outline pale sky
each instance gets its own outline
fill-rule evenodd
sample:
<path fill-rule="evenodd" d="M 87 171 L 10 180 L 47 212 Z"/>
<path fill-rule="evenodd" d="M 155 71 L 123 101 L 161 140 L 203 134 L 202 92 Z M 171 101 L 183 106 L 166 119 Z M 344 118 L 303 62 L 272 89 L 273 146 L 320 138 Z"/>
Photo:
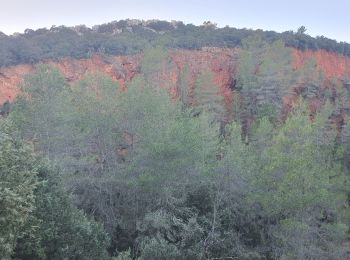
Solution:
<path fill-rule="evenodd" d="M 320 35 L 333 39 L 350 42 L 350 0 L 230 0 L 178 0 L 172 1 L 162 0 L 0 0 L 0 31 L 9 34 L 16 32 L 22 32 L 27 28 L 35 29 L 39 28 L 63 25 L 70 26 L 84 24 L 89 26 L 127 18 L 134 19 L 143 19 L 180 20 L 184 22 L 199 25 L 208 20 L 215 22 L 221 27 L 228 25 L 232 27 L 271 30 L 282 32 L 288 30 L 295 30 L 303 24 L 307 29 L 307 33 L 313 36 Z"/>

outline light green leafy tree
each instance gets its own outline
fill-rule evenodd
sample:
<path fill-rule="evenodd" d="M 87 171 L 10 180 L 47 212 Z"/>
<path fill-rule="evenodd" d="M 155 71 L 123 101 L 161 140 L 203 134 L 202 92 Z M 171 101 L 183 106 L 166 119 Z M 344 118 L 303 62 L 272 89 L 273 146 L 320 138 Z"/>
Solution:
<path fill-rule="evenodd" d="M 0 124 L 0 254 L 2 259 L 10 259 L 16 244 L 17 239 L 23 235 L 22 228 L 28 221 L 35 208 L 35 202 L 34 191 L 38 184 L 38 168 L 32 147 L 26 145 L 12 136 L 15 129 L 6 121 L 1 121 Z"/>
<path fill-rule="evenodd" d="M 12 119 L 21 131 L 23 137 L 27 140 L 31 140 L 36 146 L 41 153 L 49 158 L 53 158 L 54 156 L 55 145 L 54 144 L 56 139 L 62 137 L 60 130 L 60 126 L 63 124 L 62 119 L 64 108 L 66 107 L 64 102 L 65 98 L 63 96 L 66 90 L 66 82 L 64 76 L 60 73 L 58 69 L 50 65 L 39 64 L 34 72 L 26 76 L 22 85 L 23 94 L 19 98 L 14 106 L 14 113 L 12 113 Z"/>
<path fill-rule="evenodd" d="M 35 191 L 35 209 L 32 213 L 31 218 L 23 228 L 23 235 L 17 241 L 14 257 L 17 259 L 99 259 L 108 259 L 107 249 L 110 241 L 102 225 L 89 218 L 81 211 L 74 206 L 72 198 L 62 187 L 59 173 L 50 169 L 43 162 L 38 171 L 38 178 L 40 182 Z"/>

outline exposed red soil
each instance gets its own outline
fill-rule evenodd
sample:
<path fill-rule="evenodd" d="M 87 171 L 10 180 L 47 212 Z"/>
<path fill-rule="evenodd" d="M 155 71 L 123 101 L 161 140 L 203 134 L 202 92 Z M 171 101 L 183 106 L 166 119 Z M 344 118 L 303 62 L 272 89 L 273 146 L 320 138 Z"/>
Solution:
<path fill-rule="evenodd" d="M 6 68 L 1 68 L 0 71 L 0 104 L 2 104 L 6 101 L 13 101 L 20 92 L 20 88 L 19 86 L 22 81 L 25 74 L 27 74 L 33 70 L 33 66 L 29 65 L 19 65 L 15 66 Z"/>
<path fill-rule="evenodd" d="M 190 95 L 192 94 L 197 77 L 201 72 L 210 71 L 213 73 L 213 81 L 218 88 L 217 93 L 223 96 L 227 106 L 231 106 L 233 99 L 233 94 L 232 89 L 234 88 L 237 71 L 237 54 L 239 50 L 235 49 L 217 48 L 204 48 L 201 50 L 170 50 L 169 54 L 172 65 L 164 67 L 160 73 L 158 79 L 161 86 L 169 89 L 173 96 L 179 96 L 179 90 L 180 78 L 186 69 L 189 76 L 189 81 Z M 140 66 L 143 56 L 143 54 L 131 56 L 111 56 L 105 57 L 98 55 L 94 55 L 88 59 L 83 59 L 79 60 L 71 58 L 65 58 L 58 61 L 47 62 L 54 65 L 64 74 L 68 82 L 72 83 L 85 77 L 86 75 L 97 72 L 101 72 L 110 76 L 124 87 L 128 84 L 133 77 L 140 73 Z M 339 78 L 344 78 L 350 74 L 350 58 L 322 50 L 316 51 L 307 51 L 293 50 L 295 68 L 299 69 L 311 58 L 315 59 L 320 70 L 324 72 L 326 79 Z M 13 101 L 20 91 L 19 87 L 25 75 L 34 70 L 34 65 L 19 65 L 0 69 L 0 104 L 4 103 L 6 100 Z M 288 96 L 283 99 L 284 109 L 287 113 L 298 98 L 296 96 Z M 315 110 L 321 105 L 316 99 L 310 103 L 311 109 Z"/>
<path fill-rule="evenodd" d="M 313 51 L 310 50 L 304 51 L 294 49 L 293 52 L 294 59 L 294 63 L 296 68 L 300 68 L 311 58 L 315 59 L 319 69 L 323 71 L 327 79 L 338 78 L 346 77 L 350 75 L 350 58 L 334 53 L 323 50 Z"/>
<path fill-rule="evenodd" d="M 198 74 L 207 70 L 212 72 L 214 77 L 214 82 L 218 87 L 218 94 L 224 95 L 226 104 L 232 103 L 232 91 L 229 90 L 234 81 L 236 66 L 235 59 L 237 50 L 232 49 L 206 48 L 201 50 L 170 50 L 169 55 L 174 66 L 166 66 L 159 74 L 159 81 L 167 84 L 162 87 L 167 87 L 175 97 L 178 95 L 178 90 L 181 74 L 186 67 L 190 76 L 189 88 L 193 90 Z M 128 82 L 140 72 L 140 65 L 143 55 L 125 56 L 103 57 L 98 55 L 94 55 L 89 59 L 83 59 L 79 60 L 71 58 L 65 58 L 57 62 L 51 61 L 47 63 L 57 66 L 59 70 L 63 73 L 68 82 L 72 83 L 83 78 L 87 75 L 92 73 L 101 72 L 110 76 L 124 87 L 126 86 Z M 0 69 L 0 104 L 5 102 L 6 100 L 13 101 L 20 91 L 19 86 L 26 74 L 34 70 L 34 65 L 19 65 Z"/>

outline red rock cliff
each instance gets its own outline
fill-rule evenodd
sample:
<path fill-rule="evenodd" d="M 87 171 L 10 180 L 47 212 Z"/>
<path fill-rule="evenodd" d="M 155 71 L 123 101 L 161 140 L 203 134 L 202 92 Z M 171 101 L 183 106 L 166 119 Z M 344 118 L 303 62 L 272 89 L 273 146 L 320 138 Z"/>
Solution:
<path fill-rule="evenodd" d="M 231 102 L 232 98 L 229 88 L 232 84 L 235 72 L 235 55 L 237 51 L 233 49 L 206 48 L 208 49 L 191 51 L 189 50 L 173 50 L 168 53 L 175 66 L 164 69 L 161 73 L 161 78 L 167 82 L 168 86 L 175 96 L 176 94 L 181 72 L 183 71 L 186 65 L 189 70 L 190 76 L 190 87 L 193 88 L 198 74 L 202 71 L 209 70 L 213 72 L 214 76 L 214 80 L 218 87 L 218 92 L 224 95 L 227 103 Z M 136 75 L 140 72 L 140 63 L 142 60 L 142 55 L 128 56 L 102 57 L 95 54 L 92 58 L 78 60 L 70 58 L 65 58 L 58 62 L 48 62 L 59 68 L 66 78 L 68 82 L 72 83 L 82 78 L 88 74 L 96 72 L 102 72 L 110 76 L 124 86 Z M 13 101 L 20 91 L 19 86 L 23 79 L 24 75 L 34 70 L 34 65 L 19 65 L 0 69 L 0 104 L 4 103 L 6 100 Z"/>
<path fill-rule="evenodd" d="M 226 104 L 229 105 L 232 101 L 232 87 L 234 87 L 237 68 L 236 60 L 238 49 L 204 48 L 201 50 L 170 50 L 169 55 L 171 60 L 174 65 L 166 68 L 160 73 L 160 79 L 164 80 L 172 93 L 176 96 L 181 73 L 186 67 L 190 76 L 190 89 L 193 89 L 198 74 L 202 71 L 208 70 L 214 73 L 214 82 L 218 87 L 218 93 L 224 96 Z M 65 76 L 68 81 L 72 83 L 82 78 L 88 74 L 96 72 L 102 72 L 107 74 L 124 86 L 136 75 L 140 72 L 140 65 L 143 56 L 141 54 L 133 56 L 124 56 L 104 57 L 96 55 L 89 59 L 84 59 L 78 60 L 70 58 L 66 58 L 56 62 L 48 62 L 51 64 L 56 65 Z M 295 68 L 301 68 L 305 62 L 312 57 L 316 59 L 319 68 L 323 70 L 327 78 L 341 78 L 350 75 L 350 58 L 321 50 L 319 51 L 307 51 L 293 50 Z M 34 65 L 19 65 L 0 69 L 0 104 L 4 103 L 6 100 L 13 101 L 20 91 L 19 86 L 23 79 L 24 75 L 34 70 Z"/>

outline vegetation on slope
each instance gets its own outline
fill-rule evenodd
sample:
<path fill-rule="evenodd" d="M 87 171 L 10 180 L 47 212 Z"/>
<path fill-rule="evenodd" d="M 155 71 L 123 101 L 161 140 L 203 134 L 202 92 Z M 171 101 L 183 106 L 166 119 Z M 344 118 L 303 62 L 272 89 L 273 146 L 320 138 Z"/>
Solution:
<path fill-rule="evenodd" d="M 65 57 L 88 58 L 94 53 L 99 53 L 113 55 L 122 55 L 139 53 L 149 47 L 161 45 L 167 48 L 197 49 L 204 47 L 224 47 L 233 48 L 242 46 L 242 41 L 248 37 L 257 36 L 270 43 L 281 39 L 287 46 L 305 50 L 317 50 L 321 49 L 338 53 L 345 56 L 350 56 L 350 44 L 329 39 L 322 36 L 314 38 L 306 34 L 304 27 L 300 27 L 297 32 L 289 31 L 281 33 L 269 31 L 229 28 L 231 27 L 218 28 L 210 22 L 204 23 L 202 27 L 180 22 L 170 22 L 153 20 L 149 21 L 129 20 L 121 20 L 89 28 L 83 25 L 74 27 L 54 26 L 49 29 L 27 30 L 23 33 L 10 36 L 0 33 L 0 67 L 26 63 L 36 63 L 40 61 Z"/>
<path fill-rule="evenodd" d="M 244 42 L 239 58 L 239 76 L 236 86 L 232 90 L 235 100 L 230 108 L 218 94 L 210 71 L 202 71 L 196 81 L 194 90 L 189 89 L 188 75 L 182 75 L 178 99 L 171 98 L 158 72 L 169 59 L 164 49 L 149 49 L 141 66 L 141 74 L 128 83 L 125 89 L 109 77 L 100 73 L 90 75 L 71 86 L 55 66 L 41 64 L 24 79 L 22 95 L 5 111 L 0 130 L 0 225 L 1 253 L 4 259 L 285 259 L 345 259 L 349 219 L 348 196 L 349 169 L 348 164 L 350 142 L 349 125 L 345 115 L 349 96 L 337 80 L 325 88 L 323 75 L 311 59 L 301 70 L 295 70 L 291 63 L 290 50 L 280 41 L 269 44 L 255 37 Z M 341 128 L 332 122 L 336 116 L 343 116 Z M 284 102 L 287 95 L 294 99 L 287 111 Z M 309 109 L 315 96 L 320 104 L 314 111 Z"/>

